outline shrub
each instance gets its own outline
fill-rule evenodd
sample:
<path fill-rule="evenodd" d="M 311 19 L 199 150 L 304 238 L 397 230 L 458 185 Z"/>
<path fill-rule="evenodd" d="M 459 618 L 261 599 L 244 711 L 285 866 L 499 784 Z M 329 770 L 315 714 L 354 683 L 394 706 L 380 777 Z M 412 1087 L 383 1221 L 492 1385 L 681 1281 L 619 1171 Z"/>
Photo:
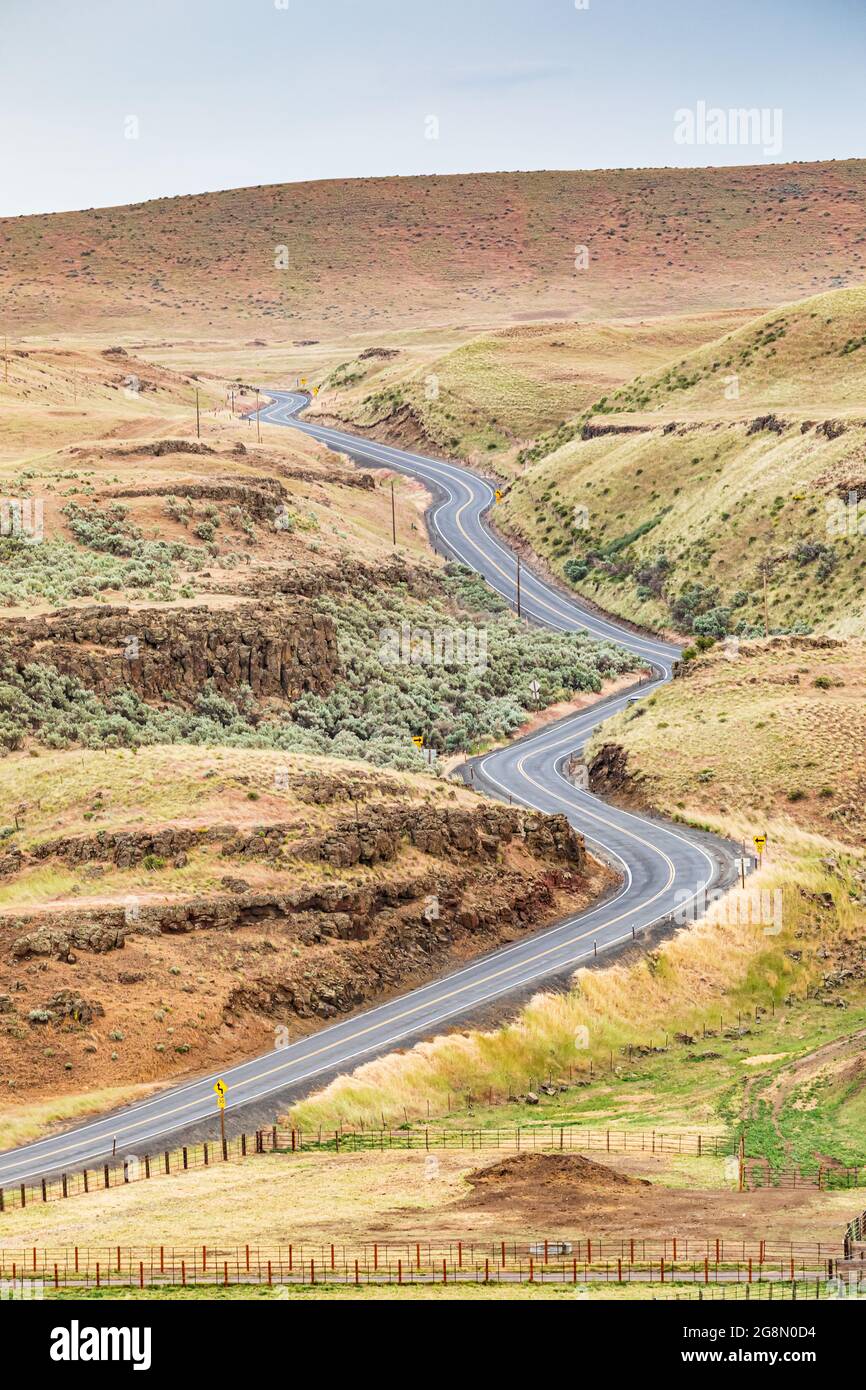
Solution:
<path fill-rule="evenodd" d="M 475 583 L 454 567 L 447 573 L 444 598 L 420 603 L 400 589 L 372 592 L 359 599 L 320 599 L 317 607 L 334 617 L 344 679 L 327 697 L 307 692 L 277 718 L 261 719 L 248 696 L 231 701 L 210 687 L 202 691 L 193 710 L 148 706 L 129 688 L 101 699 L 78 681 L 44 665 L 0 669 L 0 744 L 15 749 L 29 733 L 51 748 L 80 744 L 96 749 L 162 743 L 187 743 L 280 749 L 365 759 L 374 763 L 416 769 L 425 764 L 411 737 L 423 732 L 428 746 L 451 753 L 515 731 L 533 709 L 584 690 L 599 691 L 604 679 L 635 668 L 635 658 L 613 643 L 597 641 L 584 633 L 557 633 L 542 629 L 524 629 L 499 601 L 484 595 L 489 607 L 481 613 L 457 606 L 455 595 L 473 594 Z M 487 639 L 486 664 L 385 664 L 380 657 L 381 633 L 386 628 L 400 629 L 405 622 L 415 629 L 484 626 Z M 144 868 L 163 867 L 157 855 L 145 857 Z"/>

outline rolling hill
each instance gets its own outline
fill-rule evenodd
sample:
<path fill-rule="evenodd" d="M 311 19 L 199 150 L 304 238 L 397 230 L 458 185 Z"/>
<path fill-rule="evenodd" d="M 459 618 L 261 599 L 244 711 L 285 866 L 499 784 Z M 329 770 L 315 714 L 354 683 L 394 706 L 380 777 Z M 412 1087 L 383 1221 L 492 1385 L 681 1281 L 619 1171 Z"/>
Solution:
<path fill-rule="evenodd" d="M 730 307 L 767 306 L 861 280 L 866 252 L 866 161 L 709 169 L 526 172 L 336 181 L 239 189 L 102 209 L 0 220 L 0 293 L 6 305 L 4 329 L 18 335 L 81 332 L 229 334 L 297 339 L 443 322 L 452 324 L 690 312 Z M 575 267 L 585 246 L 586 269 Z"/>
<path fill-rule="evenodd" d="M 642 623 L 708 637 L 761 634 L 768 618 L 771 632 L 814 630 L 861 636 L 866 630 L 861 520 L 866 489 L 866 418 L 854 410 L 863 393 L 866 358 L 866 290 L 855 289 L 822 295 L 768 314 L 681 359 L 672 368 L 632 382 L 542 439 L 522 456 L 527 470 L 516 479 L 496 517 L 505 528 L 525 538 L 564 578 L 605 608 Z M 723 383 L 736 375 L 740 396 L 727 400 Z"/>

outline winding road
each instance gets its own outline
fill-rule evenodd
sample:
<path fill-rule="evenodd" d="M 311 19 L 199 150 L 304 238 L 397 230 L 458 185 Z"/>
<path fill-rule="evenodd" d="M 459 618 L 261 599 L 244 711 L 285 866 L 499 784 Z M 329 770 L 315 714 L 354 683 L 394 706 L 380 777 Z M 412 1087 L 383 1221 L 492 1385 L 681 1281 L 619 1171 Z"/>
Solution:
<path fill-rule="evenodd" d="M 0 1186 L 10 1186 L 53 1172 L 91 1166 L 111 1155 L 139 1155 L 165 1145 L 169 1137 L 192 1133 L 205 1122 L 215 1126 L 214 1080 L 220 1074 L 228 1084 L 227 1113 L 236 1112 L 268 1102 L 274 1109 L 335 1074 L 468 1015 L 496 998 L 524 991 L 607 952 L 660 921 L 711 886 L 732 881 L 734 848 L 704 834 L 616 808 L 571 784 L 562 771 L 567 757 L 581 748 L 597 725 L 625 706 L 631 695 L 625 692 L 599 701 L 577 714 L 474 761 L 473 785 L 481 791 L 545 812 L 564 812 L 595 853 L 616 867 L 623 879 L 617 892 L 592 908 L 482 957 L 423 986 L 326 1027 L 307 1038 L 222 1071 L 160 1092 L 137 1105 L 0 1155 Z M 260 409 L 262 423 L 295 427 L 363 465 L 393 469 L 423 481 L 436 499 L 428 514 L 428 525 L 440 548 L 477 572 L 512 605 L 516 597 L 516 558 L 484 521 L 495 499 L 490 483 L 462 466 L 345 433 L 300 417 L 309 400 L 306 394 L 268 389 L 269 402 Z M 522 566 L 521 611 L 526 618 L 559 631 L 584 631 L 627 647 L 653 668 L 653 678 L 641 688 L 644 696 L 669 679 L 678 648 L 634 632 L 587 609 Z"/>

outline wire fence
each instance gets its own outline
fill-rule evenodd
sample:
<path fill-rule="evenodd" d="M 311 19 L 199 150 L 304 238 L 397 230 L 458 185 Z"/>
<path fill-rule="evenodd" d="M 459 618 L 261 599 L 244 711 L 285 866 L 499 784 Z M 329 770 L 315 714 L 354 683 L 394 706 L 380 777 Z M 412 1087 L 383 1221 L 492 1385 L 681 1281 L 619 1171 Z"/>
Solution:
<path fill-rule="evenodd" d="M 551 1124 L 527 1127 L 499 1128 L 410 1128 L 363 1130 L 306 1131 L 273 1127 L 261 1132 L 264 1151 L 288 1153 L 317 1151 L 348 1152 L 393 1149 L 416 1150 L 502 1150 L 518 1152 L 553 1151 L 666 1154 L 688 1157 L 732 1156 L 735 1142 L 728 1136 L 712 1132 L 669 1133 L 653 1130 L 599 1129 Z"/>
<path fill-rule="evenodd" d="M 43 1178 L 34 1183 L 22 1183 L 0 1188 L 0 1214 L 14 1210 L 94 1192 L 123 1186 L 129 1183 L 171 1175 L 230 1161 L 238 1161 L 256 1152 L 261 1152 L 259 1134 L 249 1135 L 245 1133 L 231 1138 L 187 1146 L 154 1154 L 127 1154 L 93 1167 Z"/>
<path fill-rule="evenodd" d="M 766 1160 L 746 1159 L 744 1163 L 744 1185 L 749 1190 L 759 1190 L 765 1188 L 815 1188 L 825 1191 L 866 1187 L 866 1165 L 844 1166 L 838 1164 L 789 1166 L 773 1169 Z"/>
<path fill-rule="evenodd" d="M 292 1271 L 314 1264 L 317 1269 L 353 1267 L 355 1260 L 361 1269 L 377 1272 L 401 1262 L 405 1268 L 440 1268 L 442 1261 L 458 1269 L 490 1262 L 491 1267 L 513 1268 L 534 1261 L 537 1268 L 564 1262 L 594 1269 L 696 1266 L 758 1272 L 762 1270 L 791 1278 L 791 1271 L 822 1269 L 837 1262 L 845 1254 L 842 1241 L 795 1242 L 766 1238 L 693 1237 L 670 1235 L 654 1238 L 631 1236 L 566 1238 L 554 1237 L 459 1238 L 454 1236 L 396 1241 L 305 1241 L 269 1246 L 210 1243 L 165 1246 L 39 1246 L 0 1247 L 0 1275 L 9 1276 L 12 1264 L 20 1272 L 47 1274 L 56 1262 L 61 1269 L 92 1275 L 98 1262 L 103 1271 L 127 1272 L 142 1263 L 153 1272 L 177 1271 L 183 1261 L 189 1270 L 206 1272 L 226 1261 L 238 1271 L 267 1265 Z"/>
<path fill-rule="evenodd" d="M 249 1246 L 224 1248 L 217 1244 L 180 1248 L 175 1247 L 41 1248 L 0 1252 L 0 1280 L 11 1293 L 24 1284 L 48 1289 L 219 1285 L 412 1284 L 511 1283 L 687 1285 L 694 1287 L 786 1287 L 824 1284 L 835 1278 L 836 1258 L 816 1244 L 805 1254 L 771 1255 L 769 1241 L 755 1243 L 765 1249 L 765 1258 L 739 1258 L 739 1250 L 726 1249 L 719 1260 L 712 1259 L 712 1243 L 705 1243 L 707 1253 L 700 1259 L 692 1244 L 691 1255 L 652 1253 L 649 1243 L 628 1238 L 615 1242 L 545 1240 L 516 1242 L 424 1241 L 399 1245 L 368 1243 L 353 1247 L 336 1244 L 297 1244 L 269 1249 Z M 861 1277 L 847 1286 L 856 1293 L 866 1289 L 866 1269 Z M 689 1241 L 673 1242 L 688 1249 Z"/>
<path fill-rule="evenodd" d="M 374 1130 L 314 1130 L 270 1128 L 154 1153 L 117 1155 L 99 1165 L 0 1188 L 0 1215 L 29 1207 L 230 1162 L 261 1154 L 304 1155 L 383 1151 L 543 1153 L 671 1155 L 686 1158 L 725 1157 L 740 1166 L 732 1137 L 714 1132 L 605 1129 L 550 1124 L 508 1128 L 406 1128 Z M 741 1185 L 751 1188 L 808 1186 L 831 1190 L 866 1186 L 866 1166 L 774 1170 L 763 1160 L 743 1160 Z"/>
<path fill-rule="evenodd" d="M 654 1294 L 654 1301 L 762 1301 L 835 1300 L 853 1297 L 862 1298 L 866 1289 L 866 1282 L 855 1291 L 835 1278 L 825 1280 L 780 1282 L 762 1282 L 750 1284 L 731 1283 L 688 1289 L 679 1289 Z"/>
<path fill-rule="evenodd" d="M 849 1260 L 857 1259 L 866 1262 L 866 1210 L 849 1221 L 845 1232 L 844 1241 L 845 1258 Z"/>
<path fill-rule="evenodd" d="M 0 1213 L 161 1177 L 266 1153 L 350 1152 L 387 1149 L 430 1150 L 512 1150 L 516 1152 L 551 1150 L 668 1153 L 697 1157 L 727 1153 L 731 1142 L 716 1134 L 671 1134 L 545 1126 L 501 1130 L 409 1129 L 374 1131 L 322 1131 L 282 1130 L 275 1127 L 151 1154 L 127 1154 L 83 1170 L 41 1178 L 36 1182 L 0 1187 Z"/>

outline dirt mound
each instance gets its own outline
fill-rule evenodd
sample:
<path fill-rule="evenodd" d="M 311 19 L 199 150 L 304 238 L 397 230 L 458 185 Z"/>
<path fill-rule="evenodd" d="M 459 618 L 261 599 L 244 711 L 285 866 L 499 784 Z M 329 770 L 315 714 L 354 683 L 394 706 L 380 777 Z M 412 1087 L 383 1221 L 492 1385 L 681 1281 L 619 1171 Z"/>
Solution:
<path fill-rule="evenodd" d="M 648 1187 L 650 1182 L 614 1170 L 578 1154 L 534 1153 L 515 1154 L 467 1175 L 467 1180 L 474 1191 L 465 1203 L 477 1207 L 499 1206 L 516 1201 L 522 1203 L 553 1199 L 560 1204 L 572 1198 L 580 1200 L 588 1193 L 614 1189 Z"/>

